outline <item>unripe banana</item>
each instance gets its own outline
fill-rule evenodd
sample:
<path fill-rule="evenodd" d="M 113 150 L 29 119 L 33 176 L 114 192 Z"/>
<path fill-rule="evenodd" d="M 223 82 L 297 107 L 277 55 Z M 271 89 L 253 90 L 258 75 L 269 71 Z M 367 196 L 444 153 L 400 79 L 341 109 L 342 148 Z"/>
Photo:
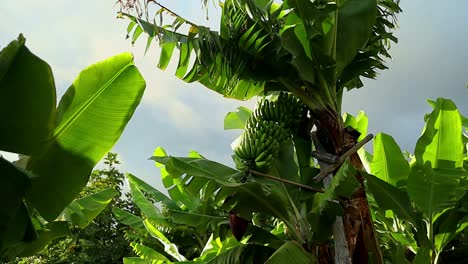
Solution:
<path fill-rule="evenodd" d="M 259 169 L 266 169 L 270 168 L 274 159 L 278 157 L 280 145 L 291 137 L 291 132 L 295 131 L 300 121 L 302 109 L 302 105 L 296 97 L 289 93 L 284 93 L 282 91 L 274 101 L 266 99 L 259 102 L 256 109 L 246 123 L 244 132 L 239 145 L 234 151 L 233 158 L 238 169 L 247 170 L 250 166 L 254 166 Z"/>

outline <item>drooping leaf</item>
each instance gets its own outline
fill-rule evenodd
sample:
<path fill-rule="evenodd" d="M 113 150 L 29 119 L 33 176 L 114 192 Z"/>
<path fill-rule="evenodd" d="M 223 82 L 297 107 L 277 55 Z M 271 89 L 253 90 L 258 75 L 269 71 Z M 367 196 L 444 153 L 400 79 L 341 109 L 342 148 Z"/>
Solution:
<path fill-rule="evenodd" d="M 140 101 L 145 87 L 145 83 L 138 70 L 134 65 L 132 55 L 127 52 L 93 65 L 82 71 L 78 77 L 62 98 L 57 111 L 57 124 L 52 137 L 50 146 L 43 156 L 33 157 L 28 166 L 39 177 L 34 181 L 31 191 L 27 194 L 27 199 L 40 213 L 47 220 L 52 221 L 73 199 L 85 185 L 94 166 L 111 148 L 115 144 Z"/>
<path fill-rule="evenodd" d="M 146 263 L 164 263 L 171 264 L 172 262 L 166 257 L 162 254 L 156 251 L 151 248 L 139 243 L 133 242 L 129 244 L 133 249 L 134 252 L 142 259 L 146 261 Z"/>
<path fill-rule="evenodd" d="M 237 108 L 236 108 L 235 112 L 230 112 L 225 116 L 224 123 L 224 128 L 225 130 L 236 129 L 244 129 L 246 121 L 248 120 L 252 113 L 252 111 L 245 107 L 241 106 Z"/>
<path fill-rule="evenodd" d="M 146 228 L 150 234 L 164 245 L 164 249 L 166 253 L 167 253 L 179 261 L 184 261 L 187 259 L 181 254 L 180 254 L 178 249 L 176 245 L 174 244 L 160 231 L 157 228 L 149 219 L 144 219 L 144 224 Z"/>
<path fill-rule="evenodd" d="M 25 44 L 25 39 L 21 34 L 17 40 L 13 41 L 0 52 L 0 116 L 2 116 L 2 132 L 0 138 L 0 149 L 7 151 L 31 155 L 38 155 L 44 151 L 50 139 L 54 125 L 56 100 L 54 80 L 50 66 L 41 59 L 29 51 Z"/>
<path fill-rule="evenodd" d="M 285 263 L 294 264 L 308 264 L 317 263 L 317 259 L 312 259 L 312 254 L 306 251 L 296 242 L 288 241 L 271 255 L 271 257 L 264 263 L 269 264 L 281 264 Z"/>
<path fill-rule="evenodd" d="M 149 194 L 154 198 L 156 202 L 160 202 L 164 204 L 167 208 L 176 210 L 180 208 L 176 205 L 176 202 L 170 199 L 164 194 L 151 186 L 137 177 L 129 173 L 125 175 L 129 182 L 133 187 L 138 189 L 144 191 Z"/>
<path fill-rule="evenodd" d="M 377 0 L 376 19 L 369 37 L 367 41 L 360 51 L 355 56 L 353 60 L 345 67 L 341 73 L 337 84 L 339 92 L 344 86 L 348 89 L 359 88 L 363 86 L 360 76 L 373 79 L 376 78 L 378 70 L 383 70 L 387 68 L 384 63 L 384 60 L 391 57 L 388 51 L 390 47 L 391 42 L 397 43 L 398 39 L 395 37 L 393 32 L 397 26 L 397 21 L 396 16 L 401 10 L 399 6 L 399 1 L 395 0 Z M 352 5 L 360 5 L 353 1 Z"/>
<path fill-rule="evenodd" d="M 112 210 L 114 215 L 119 222 L 123 224 L 127 225 L 135 229 L 144 229 L 143 219 L 133 214 L 121 209 L 122 208 L 114 207 Z"/>
<path fill-rule="evenodd" d="M 365 174 L 367 182 L 368 190 L 371 192 L 379 206 L 379 208 L 386 210 L 391 210 L 400 218 L 414 223 L 414 218 L 415 216 L 407 193 L 396 187 L 379 178 L 369 174 Z"/>
<path fill-rule="evenodd" d="M 402 153 L 401 150 L 393 138 L 389 135 L 382 133 L 378 133 L 374 139 L 374 157 L 370 165 L 371 173 L 388 183 L 398 187 L 405 185 L 410 171 L 409 165 Z"/>
<path fill-rule="evenodd" d="M 141 211 L 145 217 L 149 217 L 155 219 L 164 218 L 160 211 L 160 209 L 155 206 L 144 194 L 139 188 L 134 185 L 132 181 L 129 181 L 130 191 L 132 198 L 133 201 L 138 207 Z"/>
<path fill-rule="evenodd" d="M 112 200 L 115 196 L 119 194 L 114 188 L 109 188 L 98 192 L 79 199 L 75 200 L 66 207 L 58 218 L 60 220 L 68 221 L 75 225 L 79 226 L 81 228 L 85 228 L 91 223 L 93 219 L 101 213 Z"/>
<path fill-rule="evenodd" d="M 179 48 L 178 63 L 175 75 L 187 82 L 192 82 L 197 81 L 208 88 L 225 96 L 242 100 L 249 99 L 263 91 L 265 81 L 257 75 L 253 75 L 246 59 L 253 61 L 255 57 L 255 53 L 251 55 L 245 50 L 243 46 L 237 44 L 231 45 L 234 42 L 225 42 L 216 32 L 212 31 L 205 27 L 191 24 L 191 27 L 196 29 L 186 35 L 159 26 L 128 14 L 123 13 L 120 15 L 137 24 L 133 32 L 138 32 L 142 30 L 151 37 L 159 37 L 159 41 L 162 46 L 159 66 L 164 70 L 172 58 L 174 47 Z M 196 57 L 192 66 L 190 63 L 192 57 Z M 251 52 L 256 49 L 250 49 Z M 240 37 L 235 41 L 239 41 Z"/>

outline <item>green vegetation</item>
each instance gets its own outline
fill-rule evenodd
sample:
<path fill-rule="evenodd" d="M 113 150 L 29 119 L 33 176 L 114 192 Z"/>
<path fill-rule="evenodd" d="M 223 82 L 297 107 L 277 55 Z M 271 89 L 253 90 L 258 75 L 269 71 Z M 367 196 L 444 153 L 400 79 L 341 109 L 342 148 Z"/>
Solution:
<path fill-rule="evenodd" d="M 176 263 L 191 259 L 195 263 L 285 263 L 289 261 L 296 263 L 326 263 L 314 248 L 330 241 L 331 230 L 330 221 L 338 215 L 343 215 L 343 209 L 335 201 L 342 203 L 351 195 L 359 183 L 352 177 L 356 171 L 349 162 L 345 162 L 335 175 L 330 186 L 323 191 L 318 190 L 314 193 L 294 185 L 278 182 L 285 179 L 305 184 L 312 179 L 299 179 L 297 152 L 290 143 L 283 143 L 281 152 L 286 153 L 273 160 L 273 168 L 267 173 L 274 174 L 283 169 L 288 173 L 279 174 L 280 179 L 259 177 L 264 175 L 243 170 L 237 171 L 193 153 L 188 157 L 172 157 L 159 147 L 155 152 L 154 159 L 161 172 L 169 197 L 155 190 L 134 176 L 128 176 L 131 182 L 136 181 L 141 188 L 151 194 L 154 200 L 161 203 L 163 210 L 145 214 L 143 218 L 132 216 L 133 222 L 121 221 L 136 229 L 145 229 L 165 245 L 171 245 L 171 251 L 147 247 L 136 253 L 146 261 Z M 407 160 L 391 136 L 381 133 L 375 137 L 373 155 L 363 149 L 359 151 L 368 170 L 361 173 L 365 178 L 371 210 L 383 256 L 384 263 L 464 263 L 468 247 L 466 237 L 468 218 L 467 204 L 468 184 L 467 173 L 463 168 L 468 160 L 466 143 L 468 139 L 463 133 L 462 117 L 451 100 L 439 99 L 431 103 L 435 109 L 426 118 L 426 125 L 413 154 Z M 198 239 L 172 240 L 168 238 L 181 230 L 186 230 Z M 358 120 L 347 113 L 347 119 L 362 129 L 367 122 L 366 116 L 361 114 Z M 148 200 L 142 196 L 134 202 L 143 210 L 154 210 Z M 312 176 L 320 172 L 316 163 L 308 168 Z M 138 258 L 127 258 L 128 263 L 140 263 Z M 225 122 L 233 122 L 233 115 L 227 114 Z M 188 254 L 184 254 L 190 246 L 194 248 Z M 164 235 L 156 230 L 166 230 Z M 286 166 L 295 168 L 286 171 Z M 224 232 L 230 227 L 231 233 Z M 171 255 L 162 257 L 163 253 Z"/>
<path fill-rule="evenodd" d="M 145 82 L 134 65 L 130 54 L 124 53 L 93 65 L 83 70 L 56 106 L 53 76 L 49 66 L 26 48 L 22 35 L 0 52 L 0 115 L 4 115 L 0 149 L 20 154 L 20 160 L 13 162 L 0 158 L 0 195 L 4 203 L 0 210 L 0 260 L 61 263 L 269 263 L 465 263 L 468 250 L 468 122 L 451 100 L 443 98 L 428 102 L 434 109 L 424 117 L 425 125 L 413 153 L 404 152 L 390 135 L 380 133 L 374 136 L 367 133 L 368 121 L 363 111 L 356 116 L 341 112 L 342 92 L 363 86 L 361 78 L 375 78 L 378 70 L 385 70 L 384 59 L 389 57 L 390 42 L 397 42 L 393 34 L 396 16 L 400 11 L 398 0 L 283 0 L 227 0 L 221 3 L 220 32 L 190 22 L 155 1 L 119 1 L 124 9 L 119 16 L 129 21 L 127 31 L 134 43 L 144 34 L 148 35 L 147 50 L 155 39 L 161 50 L 158 67 L 164 70 L 172 60 L 178 59 L 175 75 L 187 82 L 197 82 L 226 97 L 243 100 L 258 96 L 256 110 L 240 107 L 226 115 L 224 129 L 243 129 L 241 136 L 233 144 L 234 168 L 212 161 L 194 150 L 185 157 L 174 157 L 158 146 L 151 158 L 160 170 L 166 193 L 156 189 L 132 174 L 127 175 L 132 203 L 122 197 L 123 175 L 113 166 L 118 163 L 115 153 L 106 157 L 107 170 L 90 171 L 116 142 L 139 103 L 145 88 Z M 143 15 L 151 3 L 158 5 L 157 20 Z M 373 138 L 373 154 L 362 147 Z"/>
<path fill-rule="evenodd" d="M 53 241 L 42 251 L 38 254 L 30 257 L 18 258 L 14 263 L 74 263 L 78 264 L 83 263 L 121 263 L 123 257 L 132 255 L 132 251 L 128 241 L 125 237 L 128 230 L 124 225 L 118 223 L 112 213 L 112 208 L 117 207 L 122 208 L 134 214 L 139 214 L 139 211 L 129 199 L 130 197 L 128 193 L 123 196 L 122 190 L 125 178 L 124 174 L 118 171 L 117 167 L 120 163 L 115 153 L 108 153 L 103 162 L 108 167 L 102 170 L 94 170 L 87 185 L 76 198 L 79 199 L 108 188 L 115 190 L 119 193 L 111 200 L 106 208 L 97 216 L 92 220 L 94 221 L 84 228 L 82 228 L 78 225 L 72 226 L 70 230 L 70 236 L 58 239 Z"/>
<path fill-rule="evenodd" d="M 101 190 L 79 199 L 75 199 L 88 181 L 92 169 L 117 141 L 140 101 L 145 87 L 145 82 L 133 63 L 131 54 L 124 53 L 93 65 L 83 70 L 64 95 L 56 108 L 55 85 L 52 73 L 49 65 L 31 52 L 25 45 L 25 39 L 21 34 L 18 39 L 12 42 L 0 52 L 0 115 L 8 118 L 2 119 L 2 135 L 0 139 L 0 149 L 22 155 L 17 162 L 10 162 L 0 157 L 0 174 L 1 198 L 5 203 L 0 210 L 0 259 L 10 259 L 17 256 L 27 256 L 35 254 L 56 238 L 66 236 L 70 233 L 69 227 L 70 223 L 84 228 L 100 213 L 118 192 L 112 189 Z"/>
<path fill-rule="evenodd" d="M 210 206 L 227 218 L 232 233 L 242 244 L 232 245 L 229 236 L 219 235 L 216 227 L 211 230 L 212 238 L 204 248 L 210 248 L 212 240 L 230 245 L 218 250 L 216 256 L 206 257 L 204 250 L 195 257 L 181 257 L 172 241 L 164 239 L 164 244 L 171 244 L 171 258 L 159 258 L 156 252 L 139 255 L 148 260 L 174 262 L 190 259 L 199 263 L 262 263 L 286 263 L 298 258 L 296 263 L 379 263 L 390 262 L 437 263 L 446 245 L 466 228 L 465 208 L 461 204 L 466 194 L 466 174 L 462 166 L 466 155 L 461 115 L 451 100 L 441 99 L 431 103 L 435 110 L 425 118 L 426 127 L 409 164 L 390 135 L 378 134 L 375 143 L 375 157 L 356 146 L 369 140 L 372 135 L 366 137 L 368 121 L 365 115 L 341 117 L 341 101 L 344 90 L 362 87 L 361 77 L 374 78 L 377 70 L 385 69 L 383 58 L 389 56 L 389 41 L 397 42 L 391 31 L 395 28 L 395 16 L 400 10 L 397 1 L 296 1 L 228 0 L 221 3 L 222 13 L 219 32 L 194 24 L 158 3 L 158 20 L 122 12 L 121 17 L 131 20 L 127 30 L 134 43 L 144 33 L 148 34 L 147 49 L 154 38 L 159 42 L 161 54 L 158 66 L 164 70 L 173 57 L 178 57 L 176 76 L 187 82 L 197 82 L 227 97 L 243 100 L 256 96 L 263 96 L 254 114 L 243 107 L 227 115 L 225 128 L 244 129 L 244 133 L 234 144 L 234 160 L 239 171 L 203 158 L 170 157 L 160 151 L 153 159 L 164 166 L 163 178 L 170 174 L 173 180 L 165 186 L 171 195 L 163 199 L 181 204 L 188 214 L 199 209 L 193 203 L 200 193 L 209 198 Z M 145 225 L 149 233 L 156 237 L 157 218 L 172 217 L 163 213 L 157 217 L 146 215 L 143 223 L 154 221 L 151 226 Z M 139 1 L 128 1 L 124 7 L 131 11 L 148 5 L 138 5 Z M 287 109 L 281 101 L 285 97 L 299 98 L 298 107 L 292 101 Z M 293 128 L 283 123 L 282 116 L 288 116 L 288 120 L 298 120 Z M 259 236 L 257 232 L 269 235 L 260 242 L 253 239 Z M 195 229 L 192 222 L 181 221 L 179 216 L 178 220 Z M 249 234 L 248 225 L 258 230 Z M 201 218 L 215 216 L 211 214 L 200 214 Z"/>
<path fill-rule="evenodd" d="M 386 0 L 308 1 L 226 0 L 221 5 L 220 32 L 215 32 L 204 26 L 195 24 L 156 2 L 150 1 L 128 1 L 123 7 L 133 11 L 143 8 L 147 10 L 149 2 L 160 6 L 157 19 L 124 13 L 120 16 L 130 20 L 127 30 L 134 43 L 144 32 L 148 36 L 147 49 L 154 38 L 159 42 L 161 50 L 158 66 L 164 70 L 173 57 L 178 57 L 176 76 L 187 82 L 197 82 L 226 97 L 243 100 L 283 92 L 289 93 L 298 98 L 305 109 L 300 121 L 301 125 L 292 135 L 292 139 L 273 162 L 268 158 L 259 158 L 259 167 L 266 170 L 275 163 L 267 172 L 271 176 L 310 186 L 314 176 L 310 161 L 313 148 L 324 154 L 341 157 L 358 141 L 360 134 L 351 129 L 347 129 L 341 115 L 341 103 L 344 90 L 362 87 L 361 77 L 374 78 L 378 69 L 385 69 L 383 58 L 388 57 L 389 42 L 396 40 L 392 32 L 395 26 L 395 15 L 400 11 L 398 1 Z M 355 152 L 347 164 L 351 167 L 333 181 L 330 174 L 323 187 L 337 187 L 340 182 L 351 183 L 342 188 L 346 197 L 343 217 L 336 217 L 337 211 L 317 207 L 313 210 L 326 211 L 329 221 L 336 219 L 333 230 L 334 245 L 324 242 L 319 246 L 314 235 L 315 228 L 310 224 L 320 220 L 310 214 L 314 199 L 309 194 L 307 200 L 290 186 L 278 185 L 270 193 L 282 193 L 280 209 L 274 208 L 270 213 L 284 222 L 298 244 L 311 253 L 329 258 L 327 262 L 334 261 L 328 254 L 334 246 L 334 260 L 339 263 L 367 263 L 373 259 L 379 263 L 383 261 L 369 209 L 362 173 L 362 164 Z M 247 132 L 236 152 L 238 164 L 257 156 L 254 135 L 265 132 L 261 125 Z M 326 200 L 337 196 L 328 189 L 317 203 L 325 207 L 333 206 Z M 249 220 L 253 209 L 242 217 Z M 266 150 L 268 155 L 277 156 L 272 150 Z M 313 127 L 316 131 L 313 138 L 309 135 Z M 258 194 L 261 187 L 256 185 L 257 190 L 249 190 Z M 179 50 L 178 56 L 173 54 L 174 47 Z M 246 174 L 258 173 L 249 169 Z M 252 168 L 252 164 L 245 164 L 247 168 Z M 251 184 L 242 180 L 239 184 Z M 271 197 L 262 197 L 267 201 Z M 259 153 L 265 149 L 258 149 Z"/>

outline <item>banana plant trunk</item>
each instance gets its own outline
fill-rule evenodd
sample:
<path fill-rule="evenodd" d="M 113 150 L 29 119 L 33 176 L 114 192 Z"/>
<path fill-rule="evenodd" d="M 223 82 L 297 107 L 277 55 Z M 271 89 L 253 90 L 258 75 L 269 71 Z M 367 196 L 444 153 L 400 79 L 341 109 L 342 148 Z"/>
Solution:
<path fill-rule="evenodd" d="M 334 253 L 335 263 L 383 263 L 382 257 L 370 212 L 364 186 L 364 179 L 360 172 L 364 170 L 361 160 L 356 152 L 350 158 L 351 164 L 355 167 L 357 172 L 355 176 L 360 184 L 358 188 L 351 197 L 343 202 L 344 211 L 344 215 L 337 218 L 333 226 L 334 238 Z M 343 122 L 340 115 L 330 109 L 319 113 L 316 124 L 317 130 L 316 135 L 317 147 L 322 148 L 317 150 L 339 156 L 343 154 L 357 143 L 357 139 L 359 135 L 354 129 L 344 128 Z M 323 180 L 326 186 L 333 176 L 333 174 Z M 325 168 L 328 164 L 320 164 L 320 168 Z"/>

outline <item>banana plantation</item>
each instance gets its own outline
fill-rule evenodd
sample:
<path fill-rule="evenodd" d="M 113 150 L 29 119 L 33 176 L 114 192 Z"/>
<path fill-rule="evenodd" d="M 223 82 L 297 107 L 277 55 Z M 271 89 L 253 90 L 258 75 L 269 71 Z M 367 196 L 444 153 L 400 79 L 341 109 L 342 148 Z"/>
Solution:
<path fill-rule="evenodd" d="M 122 30 L 130 42 L 146 42 L 146 50 L 158 49 L 157 67 L 187 83 L 196 82 L 226 98 L 257 101 L 253 109 L 241 106 L 225 114 L 224 130 L 237 130 L 240 136 L 232 142 L 232 164 L 223 164 L 192 150 L 185 156 L 170 155 L 171 150 L 156 146 L 148 162 L 155 163 L 165 189 L 157 189 L 130 171 L 124 175 L 116 170 L 117 158 L 110 152 L 134 114 L 145 92 L 146 83 L 130 52 L 122 53 L 96 63 L 82 70 L 61 98 L 57 98 L 53 72 L 49 64 L 28 48 L 26 37 L 21 34 L 4 47 L 0 54 L 0 113 L 1 117 L 0 150 L 19 154 L 16 161 L 0 158 L 0 195 L 4 203 L 0 208 L 0 261 L 7 263 L 221 263 L 303 264 L 308 263 L 468 263 L 468 120 L 451 99 L 429 98 L 430 112 L 420 117 L 426 124 L 413 134 L 420 135 L 412 152 L 403 151 L 390 134 L 368 134 L 368 124 L 373 124 L 362 111 L 354 115 L 342 111 L 343 96 L 354 89 L 366 89 L 363 78 L 373 79 L 385 74 L 392 47 L 397 44 L 399 0 L 226 0 L 218 2 L 221 14 L 217 31 L 190 21 L 157 1 L 120 1 L 118 17 L 129 24 Z M 95 166 L 105 157 L 108 170 L 96 170 Z M 201 2 L 200 13 L 213 3 L 205 0 Z M 170 63 L 176 64 L 175 72 L 167 70 Z"/>

